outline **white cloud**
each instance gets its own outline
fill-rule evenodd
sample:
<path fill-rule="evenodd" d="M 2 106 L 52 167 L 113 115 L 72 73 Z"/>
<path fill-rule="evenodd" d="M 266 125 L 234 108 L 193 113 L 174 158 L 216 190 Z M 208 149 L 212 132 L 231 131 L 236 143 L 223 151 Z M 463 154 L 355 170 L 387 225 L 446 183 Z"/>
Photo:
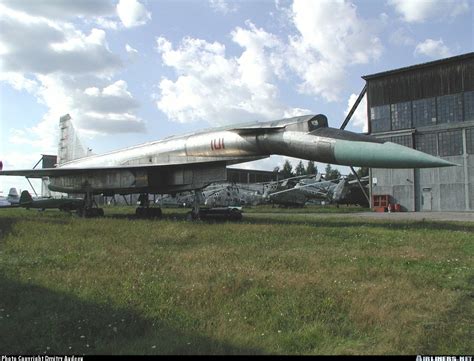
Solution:
<path fill-rule="evenodd" d="M 414 54 L 416 56 L 424 55 L 425 56 L 436 59 L 441 58 L 450 57 L 452 54 L 451 50 L 445 45 L 442 39 L 436 40 L 431 39 L 427 39 L 423 42 L 418 44 L 415 49 Z"/>
<path fill-rule="evenodd" d="M 232 3 L 232 5 L 229 1 L 223 0 L 209 0 L 209 5 L 213 11 L 224 14 L 224 15 L 233 12 L 237 11 L 237 7 L 235 3 Z"/>
<path fill-rule="evenodd" d="M 367 132 L 368 130 L 367 102 L 366 95 L 364 95 L 356 110 L 352 116 L 350 123 L 354 128 L 363 132 Z M 358 97 L 359 96 L 355 94 L 351 94 L 348 100 L 347 107 L 344 113 L 344 116 L 347 116 Z"/>
<path fill-rule="evenodd" d="M 12 169 L 30 169 L 37 163 L 41 156 L 39 153 L 35 153 L 20 151 L 3 151 L 0 146 L 1 154 L 0 156 L 3 163 L 3 170 Z M 21 191 L 27 189 L 31 194 L 33 192 L 25 177 L 18 177 L 2 176 L 0 179 L 0 192 L 3 191 L 3 194 L 0 193 L 1 196 L 7 196 L 10 188 L 17 188 L 18 193 L 21 194 Z M 41 180 L 30 179 L 30 180 L 36 190 L 39 194 L 41 190 Z"/>
<path fill-rule="evenodd" d="M 101 82 L 106 84 L 105 80 L 99 81 L 93 77 L 71 77 L 58 74 L 54 75 L 38 75 L 38 81 L 40 85 L 35 93 L 36 99 L 48 107 L 48 111 L 36 125 L 32 127 L 12 130 L 8 140 L 14 144 L 26 144 L 39 149 L 38 153 L 48 153 L 53 154 L 57 153 L 59 117 L 67 113 L 71 115 L 75 128 L 81 133 L 85 133 L 89 135 L 106 134 L 115 134 L 127 132 L 142 132 L 146 129 L 144 122 L 132 112 L 138 107 L 138 103 L 128 91 L 126 82 L 122 80 L 102 87 L 86 86 L 91 83 L 96 84 Z"/>
<path fill-rule="evenodd" d="M 39 1 L 31 0 L 2 0 L 2 3 L 9 8 L 26 13 L 36 17 L 43 17 L 56 20 L 64 20 L 65 18 L 69 18 L 81 16 L 102 16 L 109 15 L 114 13 L 114 0 L 108 0 L 93 1 L 87 0 L 76 0 L 72 1 L 68 0 L 43 0 Z"/>
<path fill-rule="evenodd" d="M 378 59 L 383 49 L 380 39 L 376 36 L 369 22 L 362 19 L 358 16 L 356 6 L 349 2 L 341 0 L 336 1 L 332 0 L 314 1 L 295 0 L 292 6 L 291 19 L 300 34 L 290 39 L 289 53 L 287 57 L 289 66 L 302 80 L 299 90 L 304 93 L 323 97 L 329 101 L 337 101 L 343 87 L 347 67 L 356 64 L 365 64 Z"/>
<path fill-rule="evenodd" d="M 389 0 L 388 4 L 394 7 L 397 12 L 401 15 L 403 20 L 410 23 L 419 23 L 431 20 L 440 20 L 448 18 L 453 18 L 469 11 L 470 6 L 468 0 Z"/>
<path fill-rule="evenodd" d="M 15 89 L 19 91 L 24 90 L 30 93 L 34 93 L 38 87 L 38 82 L 34 80 L 30 79 L 26 77 L 22 74 L 13 72 L 0 72 L 0 82 L 5 82 L 11 85 Z"/>
<path fill-rule="evenodd" d="M 75 124 L 81 129 L 89 134 L 111 134 L 145 132 L 145 126 L 142 120 L 134 114 L 125 112 L 117 113 L 112 112 L 108 113 L 100 112 L 86 112 L 81 114 Z"/>
<path fill-rule="evenodd" d="M 265 120 L 308 111 L 285 106 L 278 101 L 278 90 L 274 80 L 282 75 L 282 60 L 275 56 L 276 50 L 284 45 L 275 36 L 247 22 L 248 29 L 237 27 L 231 34 L 232 40 L 244 49 L 239 57 L 226 57 L 225 46 L 217 42 L 211 43 L 201 39 L 185 38 L 177 48 L 164 37 L 157 38 L 157 49 L 161 56 L 164 64 L 175 69 L 178 78 L 174 81 L 164 77 L 159 84 L 160 92 L 156 106 L 172 120 L 184 123 L 191 121 L 203 120 L 213 124 L 223 124 L 255 120 Z"/>
<path fill-rule="evenodd" d="M 393 44 L 405 46 L 412 46 L 416 44 L 416 42 L 413 37 L 412 34 L 410 34 L 408 30 L 404 28 L 399 28 L 390 34 L 390 40 Z"/>
<path fill-rule="evenodd" d="M 88 33 L 79 30 L 72 24 L 49 19 L 45 16 L 32 16 L 17 10 L 0 5 L 0 47 L 2 54 L 0 61 L 0 80 L 19 90 L 26 90 L 35 96 L 38 102 L 44 105 L 49 109 L 34 127 L 12 130 L 9 140 L 15 144 L 29 144 L 40 152 L 56 153 L 57 143 L 57 132 L 59 117 L 67 113 L 71 114 L 78 128 L 95 134 L 99 133 L 140 132 L 144 131 L 144 122 L 133 113 L 139 105 L 127 89 L 127 84 L 123 80 L 111 81 L 112 76 L 123 66 L 120 58 L 109 50 L 104 30 L 92 28 Z M 58 2 L 59 12 L 64 4 Z M 87 2 L 80 2 L 84 7 Z M 47 13 L 50 18 L 53 13 Z"/>
<path fill-rule="evenodd" d="M 143 25 L 147 23 L 151 18 L 151 13 L 147 11 L 143 4 L 142 4 L 136 0 L 120 0 L 116 7 L 117 13 L 123 24 L 127 28 Z"/>
<path fill-rule="evenodd" d="M 99 17 L 95 19 L 94 22 L 97 26 L 104 29 L 117 30 L 121 27 L 120 23 L 107 17 Z"/>
<path fill-rule="evenodd" d="M 82 109 L 84 113 L 90 111 L 98 113 L 122 113 L 127 114 L 140 105 L 138 103 L 127 89 L 127 82 L 120 80 L 103 88 L 102 91 L 96 87 L 91 87 L 84 90 L 83 94 L 77 94 L 74 98 L 74 107 Z M 110 128 L 109 132 L 113 132 L 115 130 Z M 93 123 L 88 126 L 89 129 Z"/>
<path fill-rule="evenodd" d="M 92 29 L 90 34 L 85 34 L 69 24 L 64 25 L 40 18 L 25 16 L 11 11 L 4 12 L 0 18 L 0 42 L 3 52 L 0 62 L 0 71 L 5 72 L 36 73 L 45 74 L 56 72 L 69 73 L 86 73 L 115 72 L 121 65 L 120 58 L 109 51 L 104 30 Z"/>
<path fill-rule="evenodd" d="M 138 54 L 138 50 L 137 50 L 129 45 L 130 44 L 126 44 L 125 48 L 127 53 L 131 54 L 132 55 Z"/>

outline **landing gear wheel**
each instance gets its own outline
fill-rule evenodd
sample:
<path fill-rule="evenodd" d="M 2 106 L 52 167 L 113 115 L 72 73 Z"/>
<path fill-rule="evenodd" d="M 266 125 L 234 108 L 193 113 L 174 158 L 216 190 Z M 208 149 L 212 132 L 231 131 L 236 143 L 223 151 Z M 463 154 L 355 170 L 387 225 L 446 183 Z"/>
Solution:
<path fill-rule="evenodd" d="M 241 221 L 242 219 L 242 212 L 236 209 L 232 209 L 230 212 L 230 220 L 237 221 Z"/>
<path fill-rule="evenodd" d="M 151 208 L 137 207 L 135 213 L 137 218 L 161 218 L 162 216 L 162 212 L 161 208 Z"/>
<path fill-rule="evenodd" d="M 79 208 L 77 211 L 77 215 L 80 217 L 87 218 L 102 217 L 104 216 L 104 212 L 102 208 Z"/>
<path fill-rule="evenodd" d="M 201 219 L 199 215 L 196 215 L 193 211 L 189 211 L 188 213 L 187 211 L 186 217 L 186 221 L 196 221 Z"/>

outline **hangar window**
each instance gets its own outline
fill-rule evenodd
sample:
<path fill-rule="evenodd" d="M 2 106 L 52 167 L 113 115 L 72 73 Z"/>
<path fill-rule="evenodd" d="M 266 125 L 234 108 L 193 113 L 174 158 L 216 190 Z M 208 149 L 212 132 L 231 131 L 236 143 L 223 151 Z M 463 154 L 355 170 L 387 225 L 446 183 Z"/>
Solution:
<path fill-rule="evenodd" d="M 391 130 L 390 117 L 390 105 L 384 105 L 382 106 L 371 107 L 371 120 L 372 132 L 378 132 L 389 131 Z"/>
<path fill-rule="evenodd" d="M 470 154 L 474 154 L 474 128 L 469 128 L 467 129 L 466 130 L 466 139 L 467 145 L 466 143 L 467 153 Z"/>
<path fill-rule="evenodd" d="M 455 131 L 451 131 L 441 132 L 438 134 L 439 138 L 439 156 L 448 156 L 463 155 L 463 149 L 462 130 L 457 130 Z"/>
<path fill-rule="evenodd" d="M 437 134 L 433 133 L 429 134 L 417 134 L 415 137 L 416 149 L 423 152 L 433 155 L 437 156 L 438 155 L 437 144 Z"/>
<path fill-rule="evenodd" d="M 438 97 L 437 102 L 438 124 L 445 123 L 462 122 L 462 98 L 461 94 L 452 94 L 454 95 L 449 95 Z"/>
<path fill-rule="evenodd" d="M 409 136 L 399 136 L 393 137 L 391 138 L 391 142 L 402 145 L 408 147 L 412 148 L 412 136 L 408 135 Z"/>
<path fill-rule="evenodd" d="M 429 99 L 424 99 L 413 101 L 413 126 L 416 127 L 434 125 L 436 124 L 436 105 L 435 98 L 427 98 Z"/>
<path fill-rule="evenodd" d="M 402 103 L 392 104 L 391 106 L 392 126 L 392 130 L 411 128 L 411 102 L 404 102 Z"/>
<path fill-rule="evenodd" d="M 471 92 L 465 92 L 464 95 L 464 110 L 465 116 L 464 120 L 467 121 L 474 121 L 474 91 L 469 91 Z"/>

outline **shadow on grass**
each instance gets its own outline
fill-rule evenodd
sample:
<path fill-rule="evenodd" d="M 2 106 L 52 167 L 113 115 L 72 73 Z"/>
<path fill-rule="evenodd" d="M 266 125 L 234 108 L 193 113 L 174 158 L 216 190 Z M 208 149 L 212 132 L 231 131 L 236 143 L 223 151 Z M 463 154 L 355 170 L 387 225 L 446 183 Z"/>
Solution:
<path fill-rule="evenodd" d="M 391 230 L 411 230 L 423 229 L 457 231 L 471 232 L 474 233 L 474 224 L 458 224 L 454 222 L 438 221 L 428 221 L 424 220 L 418 221 L 396 220 L 372 220 L 352 218 L 348 221 L 346 217 L 350 214 L 341 214 L 341 218 L 336 218 L 320 217 L 316 214 L 309 216 L 306 214 L 301 215 L 297 214 L 291 215 L 267 215 L 261 216 L 257 213 L 247 213 L 243 212 L 243 221 L 207 220 L 203 222 L 211 224 L 227 222 L 260 225 L 299 225 L 310 226 L 318 228 L 323 227 L 353 228 L 363 226 L 375 228 L 385 228 Z M 181 213 L 168 212 L 163 215 L 163 220 L 174 221 L 185 221 L 185 215 Z"/>
<path fill-rule="evenodd" d="M 262 351 L 240 348 L 185 331 L 177 330 L 169 327 L 159 320 L 144 318 L 134 311 L 127 309 L 113 308 L 108 305 L 91 303 L 67 294 L 59 293 L 42 287 L 17 282 L 0 275 L 0 288 L 2 292 L 0 299 L 0 353 L 7 354 L 151 354 L 256 354 Z"/>
<path fill-rule="evenodd" d="M 249 224 L 276 224 L 299 225 L 312 226 L 317 228 L 322 227 L 335 227 L 352 228 L 362 226 L 376 228 L 384 228 L 392 230 L 410 230 L 423 229 L 459 231 L 474 232 L 474 224 L 457 224 L 453 222 L 437 221 L 413 221 L 395 220 L 391 221 L 387 220 L 370 220 L 353 218 L 350 220 L 345 220 L 346 215 L 341 215 L 341 218 L 334 219 L 328 218 L 318 218 L 317 214 L 314 217 L 305 219 L 290 219 L 283 217 L 270 217 L 266 216 L 258 217 L 247 216 L 244 214 L 243 222 Z"/>
<path fill-rule="evenodd" d="M 226 222 L 259 225 L 297 225 L 312 226 L 317 228 L 324 227 L 353 228 L 363 226 L 374 228 L 385 228 L 391 230 L 413 230 L 422 229 L 441 230 L 470 232 L 474 233 L 474 224 L 457 224 L 456 222 L 436 221 L 430 221 L 422 220 L 418 221 L 400 220 L 368 220 L 364 218 L 359 219 L 355 218 L 346 219 L 351 213 L 341 214 L 339 218 L 318 217 L 318 213 L 312 214 L 285 214 L 261 215 L 257 213 L 247 213 L 243 212 L 243 221 L 232 221 L 217 219 L 208 219 L 200 222 L 207 224 L 221 224 Z M 180 212 L 167 211 L 163 213 L 163 217 L 154 221 L 166 220 L 167 221 L 186 221 L 186 213 Z M 138 218 L 133 214 L 118 214 L 108 213 L 105 218 L 123 219 L 132 220 L 143 220 L 142 218 Z"/>
<path fill-rule="evenodd" d="M 0 242 L 2 242 L 3 238 L 7 236 L 7 235 L 11 233 L 13 226 L 19 219 L 20 218 L 14 217 L 0 217 Z"/>

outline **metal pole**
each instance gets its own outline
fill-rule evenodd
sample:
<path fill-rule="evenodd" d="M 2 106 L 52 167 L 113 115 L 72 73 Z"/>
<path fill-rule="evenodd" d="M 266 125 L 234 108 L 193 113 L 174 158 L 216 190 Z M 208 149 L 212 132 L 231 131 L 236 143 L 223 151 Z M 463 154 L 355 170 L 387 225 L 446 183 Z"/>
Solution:
<path fill-rule="evenodd" d="M 342 130 L 344 130 L 351 118 L 361 101 L 367 90 L 367 82 L 364 87 L 360 93 L 356 101 L 349 112 L 340 128 Z"/>
<path fill-rule="evenodd" d="M 32 189 L 35 194 L 36 197 L 38 197 L 37 193 L 35 189 L 30 181 L 28 177 L 25 177 L 30 185 Z"/>
<path fill-rule="evenodd" d="M 360 179 L 358 175 L 352 166 L 350 166 L 350 168 L 352 172 L 355 176 L 360 187 L 370 206 L 370 199 L 367 194 L 361 183 Z"/>

